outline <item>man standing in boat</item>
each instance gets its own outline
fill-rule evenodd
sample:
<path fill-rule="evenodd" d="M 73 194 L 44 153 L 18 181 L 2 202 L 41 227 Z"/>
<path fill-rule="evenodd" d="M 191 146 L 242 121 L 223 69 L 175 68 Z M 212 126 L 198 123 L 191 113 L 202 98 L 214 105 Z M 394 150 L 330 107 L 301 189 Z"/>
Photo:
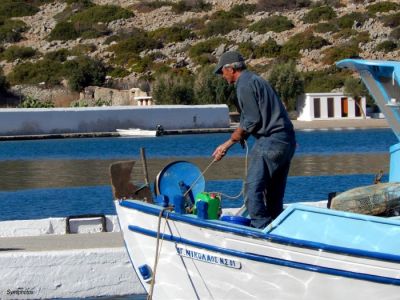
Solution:
<path fill-rule="evenodd" d="M 241 54 L 235 51 L 230 51 L 223 54 L 214 70 L 214 74 L 220 74 L 230 84 L 235 84 L 240 114 L 240 124 L 227 141 L 216 148 L 213 155 L 216 161 L 221 160 L 226 154 L 229 148 L 236 143 L 242 143 L 251 135 L 256 139 L 250 154 L 250 159 L 244 191 L 244 202 L 250 216 L 252 226 L 258 228 L 264 228 L 283 211 L 283 198 L 291 160 L 294 154 L 296 145 L 294 129 L 283 104 L 274 90 L 267 81 L 258 75 L 247 70 L 245 62 Z"/>

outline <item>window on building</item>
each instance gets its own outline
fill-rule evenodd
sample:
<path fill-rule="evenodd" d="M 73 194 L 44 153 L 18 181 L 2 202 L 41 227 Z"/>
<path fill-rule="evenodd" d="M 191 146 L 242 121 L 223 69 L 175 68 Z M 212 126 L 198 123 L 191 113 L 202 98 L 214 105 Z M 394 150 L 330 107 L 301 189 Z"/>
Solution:
<path fill-rule="evenodd" d="M 314 106 L 314 118 L 321 118 L 321 111 L 320 98 L 313 98 Z"/>
<path fill-rule="evenodd" d="M 361 99 L 355 99 L 355 116 L 357 117 L 361 117 Z"/>
<path fill-rule="evenodd" d="M 346 98 L 341 98 L 341 116 L 344 117 L 348 117 L 348 99 Z"/>
<path fill-rule="evenodd" d="M 328 118 L 333 118 L 334 116 L 334 98 L 327 98 L 328 110 Z"/>

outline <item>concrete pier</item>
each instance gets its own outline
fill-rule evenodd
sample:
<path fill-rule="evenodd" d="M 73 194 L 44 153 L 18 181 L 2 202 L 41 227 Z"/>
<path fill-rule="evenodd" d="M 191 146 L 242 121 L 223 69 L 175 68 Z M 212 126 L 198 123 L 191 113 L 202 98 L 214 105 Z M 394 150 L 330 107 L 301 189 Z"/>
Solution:
<path fill-rule="evenodd" d="M 145 292 L 137 276 L 132 267 L 118 226 L 114 226 L 114 232 L 99 232 L 99 224 L 93 221 L 91 226 L 84 220 L 80 229 L 79 221 L 75 220 L 74 230 L 83 231 L 88 233 L 65 234 L 61 226 L 55 226 L 55 232 L 48 234 L 48 224 L 65 224 L 65 218 L 52 219 L 0 222 L 0 279 L 0 299 L 43 299 L 66 298 L 81 298 L 107 296 L 112 297 L 127 295 L 143 295 Z M 108 224 L 112 227 L 115 217 L 115 216 L 108 217 Z"/>

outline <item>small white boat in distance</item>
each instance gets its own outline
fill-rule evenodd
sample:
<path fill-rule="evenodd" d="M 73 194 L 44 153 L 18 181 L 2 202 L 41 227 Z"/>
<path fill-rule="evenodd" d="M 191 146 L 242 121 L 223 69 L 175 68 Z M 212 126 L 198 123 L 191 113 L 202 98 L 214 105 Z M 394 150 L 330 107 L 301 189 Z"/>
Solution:
<path fill-rule="evenodd" d="M 156 129 L 157 130 L 146 130 L 138 128 L 120 129 L 116 129 L 120 136 L 140 137 L 154 137 L 159 136 L 163 134 L 163 130 L 162 126 L 158 125 Z"/>
<path fill-rule="evenodd" d="M 117 129 L 117 131 L 120 135 L 121 136 L 129 136 L 148 137 L 156 137 L 157 135 L 157 131 L 155 130 L 145 130 L 137 128 L 130 128 L 128 129 Z"/>

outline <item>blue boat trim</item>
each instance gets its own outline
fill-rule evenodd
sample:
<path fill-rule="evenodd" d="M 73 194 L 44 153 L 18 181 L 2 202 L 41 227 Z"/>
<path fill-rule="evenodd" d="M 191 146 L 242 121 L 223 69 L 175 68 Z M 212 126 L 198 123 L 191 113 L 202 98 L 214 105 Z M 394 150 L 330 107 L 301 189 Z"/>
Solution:
<path fill-rule="evenodd" d="M 195 247 L 236 257 L 250 260 L 265 263 L 277 265 L 325 274 L 373 282 L 385 284 L 398 285 L 400 286 L 400 279 L 386 277 L 343 270 L 320 266 L 304 263 L 291 261 L 268 256 L 258 255 L 260 254 L 249 253 L 231 249 L 229 249 L 198 242 L 168 234 L 163 234 L 159 237 L 166 241 L 183 244 Z M 130 231 L 134 232 L 155 238 L 157 238 L 157 232 L 140 227 L 139 226 L 129 225 L 128 228 Z"/>
<path fill-rule="evenodd" d="M 219 221 L 198 219 L 179 214 L 163 211 L 163 218 L 168 215 L 168 219 L 170 220 L 182 222 L 201 227 L 240 235 L 249 237 L 269 240 L 269 241 L 292 246 L 317 250 L 322 250 L 329 252 L 352 256 L 399 263 L 400 261 L 400 256 L 391 254 L 368 251 L 344 247 L 336 246 L 315 242 L 290 238 L 262 232 L 260 229 L 259 233 L 256 229 L 248 229 L 243 226 L 227 224 L 226 225 Z M 120 201 L 120 205 L 125 207 L 134 209 L 151 215 L 158 216 L 161 210 L 159 207 L 141 202 L 125 201 Z"/>

